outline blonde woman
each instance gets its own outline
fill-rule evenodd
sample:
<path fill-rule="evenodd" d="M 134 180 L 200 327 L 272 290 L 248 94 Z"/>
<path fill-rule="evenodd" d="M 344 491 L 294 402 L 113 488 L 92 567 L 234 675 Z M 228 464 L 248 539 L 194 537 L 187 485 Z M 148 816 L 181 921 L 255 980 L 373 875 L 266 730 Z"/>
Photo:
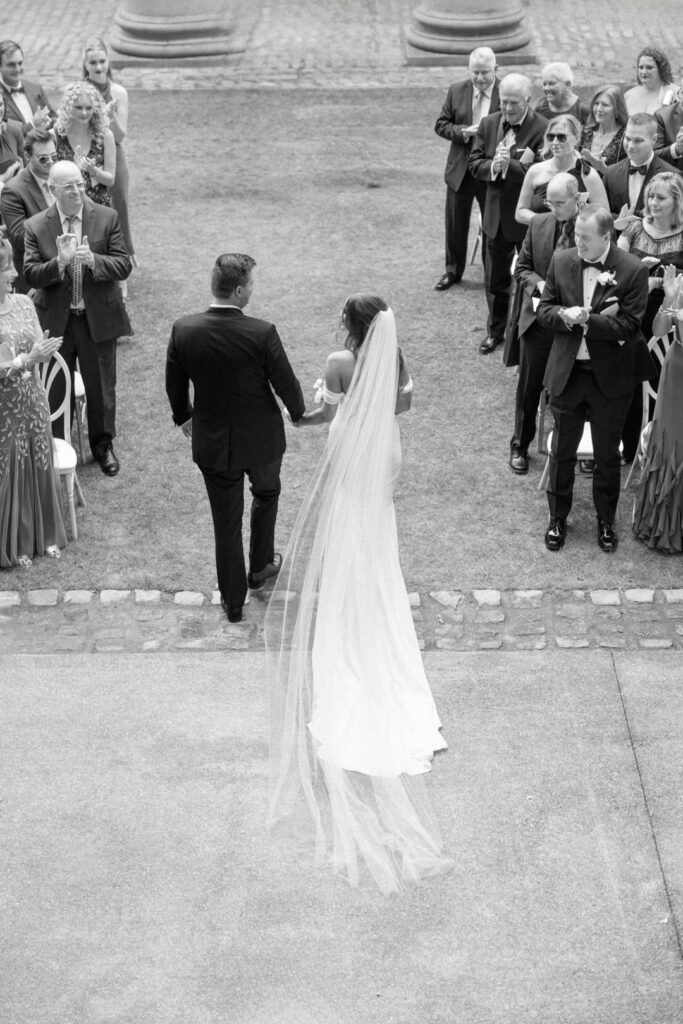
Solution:
<path fill-rule="evenodd" d="M 97 90 L 88 82 L 80 81 L 66 87 L 58 112 L 54 128 L 59 159 L 76 163 L 85 179 L 87 197 L 99 204 L 111 206 L 110 188 L 115 182 L 116 159 L 114 136 L 108 125 L 108 118 L 102 98 Z"/>

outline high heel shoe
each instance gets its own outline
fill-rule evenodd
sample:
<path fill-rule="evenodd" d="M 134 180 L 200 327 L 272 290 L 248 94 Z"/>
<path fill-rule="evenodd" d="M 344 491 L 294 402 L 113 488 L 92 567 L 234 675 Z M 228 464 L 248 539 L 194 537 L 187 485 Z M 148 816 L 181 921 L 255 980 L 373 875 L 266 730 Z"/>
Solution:
<path fill-rule="evenodd" d="M 21 567 L 26 569 L 32 566 L 32 559 L 27 556 L 23 555 L 19 556 L 17 564 Z"/>
<path fill-rule="evenodd" d="M 50 557 L 56 559 L 61 558 L 61 551 L 57 545 L 49 545 L 45 550 L 45 554 Z"/>

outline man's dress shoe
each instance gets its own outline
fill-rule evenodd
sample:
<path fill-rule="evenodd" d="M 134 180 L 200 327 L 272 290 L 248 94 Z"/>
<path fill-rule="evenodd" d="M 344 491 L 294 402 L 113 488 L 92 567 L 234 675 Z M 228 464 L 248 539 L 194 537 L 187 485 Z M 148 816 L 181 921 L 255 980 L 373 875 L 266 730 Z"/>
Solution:
<path fill-rule="evenodd" d="M 110 444 L 103 453 L 97 456 L 102 472 L 106 475 L 112 477 L 118 474 L 120 468 L 120 464 Z"/>
<path fill-rule="evenodd" d="M 242 606 L 238 604 L 232 605 L 227 604 L 224 599 L 221 599 L 221 605 L 226 614 L 229 622 L 234 623 L 242 621 L 243 615 Z"/>
<path fill-rule="evenodd" d="M 598 518 L 598 525 L 597 530 L 599 547 L 606 553 L 614 553 L 618 545 L 618 536 L 612 524 Z"/>
<path fill-rule="evenodd" d="M 249 572 L 248 577 L 248 586 L 250 590 L 258 590 L 262 588 L 267 579 L 278 575 L 280 571 L 282 563 L 282 555 L 279 553 L 275 553 L 273 562 L 268 564 L 261 570 L 257 572 Z"/>
<path fill-rule="evenodd" d="M 551 521 L 545 535 L 545 544 L 548 550 L 553 551 L 558 551 L 563 547 L 566 537 L 566 525 L 564 520 L 558 518 Z"/>
<path fill-rule="evenodd" d="M 510 448 L 510 454 L 509 463 L 510 467 L 514 473 L 521 475 L 528 473 L 529 465 L 528 451 L 520 449 L 516 444 Z"/>
<path fill-rule="evenodd" d="M 480 345 L 479 350 L 481 354 L 490 354 L 502 343 L 502 339 L 498 339 L 491 337 L 487 337 Z"/>
<path fill-rule="evenodd" d="M 434 290 L 443 291 L 448 289 L 460 280 L 451 272 L 447 272 L 438 280 L 434 287 Z"/>

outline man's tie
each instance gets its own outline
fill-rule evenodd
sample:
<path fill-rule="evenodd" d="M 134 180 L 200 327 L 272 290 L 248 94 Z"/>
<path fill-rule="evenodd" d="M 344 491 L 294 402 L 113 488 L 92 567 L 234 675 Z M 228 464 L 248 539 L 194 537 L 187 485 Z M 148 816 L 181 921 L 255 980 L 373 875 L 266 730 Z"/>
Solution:
<path fill-rule="evenodd" d="M 482 106 L 485 94 L 483 91 L 477 91 L 473 101 L 472 114 L 472 118 L 473 124 L 478 125 L 482 116 Z"/>
<path fill-rule="evenodd" d="M 582 269 L 593 268 L 600 272 L 604 270 L 604 263 L 601 261 L 595 261 L 581 260 Z"/>
<path fill-rule="evenodd" d="M 573 229 L 573 220 L 562 222 L 555 248 L 558 250 L 568 249 L 574 246 Z"/>
<path fill-rule="evenodd" d="M 648 165 L 644 164 L 645 165 L 629 165 L 628 172 L 629 175 L 633 175 L 637 173 L 642 175 L 646 175 L 648 169 Z"/>
<path fill-rule="evenodd" d="M 83 298 L 83 291 L 82 287 L 83 277 L 83 267 L 81 262 L 74 259 L 71 264 L 72 282 L 72 291 L 71 306 L 75 308 L 81 305 Z M 74 234 L 73 226 L 75 218 L 67 218 L 67 229 L 70 234 Z"/>
<path fill-rule="evenodd" d="M 504 134 L 511 130 L 516 136 L 521 128 L 521 123 L 512 124 L 508 121 L 503 121 L 502 125 L 502 129 Z"/>

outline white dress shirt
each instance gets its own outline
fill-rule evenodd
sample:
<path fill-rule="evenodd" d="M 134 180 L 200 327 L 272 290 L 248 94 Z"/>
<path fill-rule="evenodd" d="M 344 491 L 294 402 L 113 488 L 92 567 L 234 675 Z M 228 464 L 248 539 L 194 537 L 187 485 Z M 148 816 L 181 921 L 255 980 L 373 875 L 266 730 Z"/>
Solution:
<path fill-rule="evenodd" d="M 598 276 L 602 272 L 600 268 L 588 266 L 583 268 L 583 303 L 584 307 L 590 307 L 592 302 L 593 295 L 598 282 Z M 585 338 L 587 330 L 587 324 L 583 326 L 583 336 L 576 357 L 577 361 L 589 361 L 590 357 Z M 609 242 L 606 248 L 596 262 L 604 263 L 609 251 L 610 246 Z"/>
<path fill-rule="evenodd" d="M 24 91 L 13 91 L 17 88 L 9 85 L 3 80 L 3 84 L 12 97 L 14 103 L 21 114 L 25 122 L 33 123 L 33 111 Z"/>
<path fill-rule="evenodd" d="M 642 188 L 645 176 L 638 173 L 634 174 L 629 174 L 628 179 L 629 207 L 632 211 L 636 204 Z M 652 152 L 650 158 L 646 163 L 648 170 L 654 157 L 654 152 Z M 629 161 L 630 167 L 634 165 Z"/>

